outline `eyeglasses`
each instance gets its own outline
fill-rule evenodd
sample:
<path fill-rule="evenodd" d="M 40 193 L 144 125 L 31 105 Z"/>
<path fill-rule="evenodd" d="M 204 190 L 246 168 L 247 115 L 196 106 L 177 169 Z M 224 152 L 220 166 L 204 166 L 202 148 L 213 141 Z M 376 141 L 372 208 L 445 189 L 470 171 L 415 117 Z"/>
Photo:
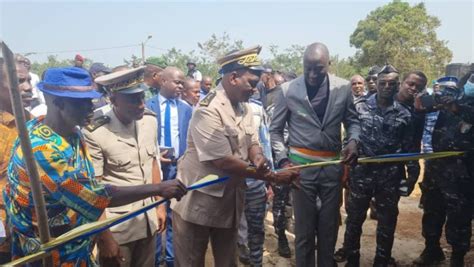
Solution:
<path fill-rule="evenodd" d="M 372 81 L 377 81 L 377 76 L 369 76 L 365 79 L 367 82 Z"/>

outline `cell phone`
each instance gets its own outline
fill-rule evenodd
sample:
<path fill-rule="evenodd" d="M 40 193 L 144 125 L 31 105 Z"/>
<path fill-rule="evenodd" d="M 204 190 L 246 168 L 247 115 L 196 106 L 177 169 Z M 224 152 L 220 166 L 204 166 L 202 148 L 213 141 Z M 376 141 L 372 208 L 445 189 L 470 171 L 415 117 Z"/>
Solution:
<path fill-rule="evenodd" d="M 421 96 L 420 101 L 421 99 L 421 103 L 424 108 L 432 108 L 436 105 L 436 101 L 435 100 L 434 95 L 431 95 L 428 94 Z"/>
<path fill-rule="evenodd" d="M 169 159 L 173 159 L 174 157 L 174 147 L 172 147 L 160 146 L 160 153 L 164 151 L 166 151 L 166 152 L 164 156 L 165 158 Z"/>

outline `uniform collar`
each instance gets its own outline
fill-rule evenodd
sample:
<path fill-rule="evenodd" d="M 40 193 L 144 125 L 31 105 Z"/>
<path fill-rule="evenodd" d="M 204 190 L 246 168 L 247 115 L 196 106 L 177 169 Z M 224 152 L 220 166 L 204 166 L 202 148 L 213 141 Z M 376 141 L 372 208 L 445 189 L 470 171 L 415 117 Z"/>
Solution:
<path fill-rule="evenodd" d="M 224 106 L 224 107 L 228 114 L 230 114 L 232 118 L 236 121 L 236 125 L 240 123 L 243 117 L 246 110 L 245 107 L 245 103 L 239 103 L 238 107 L 234 108 L 227 95 L 224 88 L 221 83 L 215 88 L 216 94 L 216 99 L 218 102 L 218 104 Z"/>

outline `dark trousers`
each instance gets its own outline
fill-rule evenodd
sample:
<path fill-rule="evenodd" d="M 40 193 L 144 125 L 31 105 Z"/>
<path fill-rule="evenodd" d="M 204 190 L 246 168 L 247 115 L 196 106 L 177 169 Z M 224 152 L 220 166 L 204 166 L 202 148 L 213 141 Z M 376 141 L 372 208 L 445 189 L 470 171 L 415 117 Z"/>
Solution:
<path fill-rule="evenodd" d="M 377 244 L 376 249 L 375 262 L 388 263 L 391 256 L 398 213 L 399 189 L 400 181 L 401 177 L 399 168 L 394 166 L 370 166 L 358 165 L 353 170 L 353 174 L 349 183 L 351 191 L 348 202 L 346 228 L 344 239 L 344 244 L 349 254 L 354 253 L 358 253 L 360 249 L 360 240 L 362 232 L 362 226 L 365 220 L 370 201 L 374 196 L 377 213 L 377 229 L 376 240 Z M 375 169 L 380 167 L 380 170 Z"/>
<path fill-rule="evenodd" d="M 470 241 L 472 232 L 471 223 L 472 200 L 470 194 L 474 184 L 463 161 L 459 159 L 441 159 L 427 161 L 425 165 L 425 175 L 421 186 L 423 197 L 422 233 L 425 240 L 426 247 L 439 247 L 439 244 L 443 226 L 445 226 L 445 232 L 447 241 L 452 247 L 454 251 L 467 252 L 470 248 Z"/>
<path fill-rule="evenodd" d="M 275 233 L 278 235 L 284 235 L 287 227 L 286 207 L 289 201 L 290 185 L 273 185 L 272 188 L 274 194 L 273 201 L 272 209 L 273 219 L 273 225 L 275 229 Z"/>
<path fill-rule="evenodd" d="M 333 267 L 335 264 L 333 257 L 337 237 L 341 188 L 341 183 L 340 178 L 342 174 L 342 170 L 340 166 L 330 166 L 323 168 L 316 168 L 306 169 L 301 171 L 301 189 L 292 191 L 295 220 L 295 248 L 296 266 L 300 267 L 315 266 L 315 236 L 318 240 L 317 259 L 318 257 L 317 266 L 326 267 Z"/>
<path fill-rule="evenodd" d="M 168 201 L 166 204 L 166 230 L 164 233 L 156 235 L 156 241 L 155 262 L 155 266 L 159 266 L 163 259 L 162 254 L 163 251 L 162 238 L 164 234 L 166 239 L 165 242 L 164 260 L 167 267 L 171 267 L 174 266 L 173 238 L 173 234 L 172 229 L 173 229 L 172 222 L 172 210 Z"/>

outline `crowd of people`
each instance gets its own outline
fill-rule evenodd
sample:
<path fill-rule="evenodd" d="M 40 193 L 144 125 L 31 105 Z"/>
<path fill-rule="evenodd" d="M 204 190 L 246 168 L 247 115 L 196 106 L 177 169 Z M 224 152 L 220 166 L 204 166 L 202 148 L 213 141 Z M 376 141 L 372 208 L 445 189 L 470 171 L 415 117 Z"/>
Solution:
<path fill-rule="evenodd" d="M 16 72 L 25 112 L 28 117 L 27 128 L 42 185 L 51 236 L 55 238 L 81 225 L 126 213 L 161 199 L 168 199 L 166 203 L 91 237 L 70 242 L 51 251 L 53 266 L 204 266 L 206 253 L 210 242 L 215 266 L 235 266 L 237 259 L 249 266 L 262 266 L 265 231 L 264 221 L 270 201 L 279 255 L 289 259 L 294 252 L 297 266 L 337 266 L 337 262 L 346 262 L 345 266 L 360 266 L 361 230 L 369 209 L 371 218 L 377 220 L 376 248 L 373 266 L 397 266 L 392 254 L 400 197 L 408 197 L 415 188 L 420 172 L 419 161 L 360 164 L 357 158 L 394 154 L 460 151 L 462 155 L 425 161 L 424 177 L 421 183 L 422 233 L 426 246 L 414 265 L 431 266 L 446 260 L 440 242 L 443 226 L 448 243 L 452 246 L 449 266 L 464 266 L 464 256 L 470 250 L 474 194 L 474 69 L 461 77 L 440 77 L 427 89 L 428 79 L 423 72 L 415 70 L 402 74 L 393 65 L 373 66 L 366 75 L 354 75 L 349 82 L 329 73 L 330 57 L 328 48 L 323 43 L 314 43 L 307 46 L 303 56 L 303 75 L 274 69 L 259 60 L 260 46 L 230 52 L 218 59 L 220 78 L 216 81 L 200 72 L 195 61 L 189 61 L 187 74 L 175 66 L 162 67 L 146 62 L 140 67 L 118 66 L 112 69 L 96 62 L 86 71 L 82 55 L 75 56 L 74 66 L 48 69 L 39 77 L 31 72 L 31 63 L 25 56 L 16 55 Z M 40 251 L 39 228 L 32 198 L 31 185 L 17 133 L 6 74 L 6 63 L 0 57 L 0 149 L 12 152 L 0 154 L 1 220 L 7 232 L 0 247 L 0 264 Z M 211 174 L 229 177 L 228 181 L 188 192 L 186 187 Z M 343 246 L 335 251 L 342 201 L 347 214 Z M 288 218 L 294 216 L 295 247 L 291 249 L 287 238 Z M 342 163 L 321 167 L 301 168 L 307 164 L 329 161 L 340 158 Z M 287 214 L 289 204 L 294 214 Z M 29 265 L 40 266 L 38 261 Z"/>

